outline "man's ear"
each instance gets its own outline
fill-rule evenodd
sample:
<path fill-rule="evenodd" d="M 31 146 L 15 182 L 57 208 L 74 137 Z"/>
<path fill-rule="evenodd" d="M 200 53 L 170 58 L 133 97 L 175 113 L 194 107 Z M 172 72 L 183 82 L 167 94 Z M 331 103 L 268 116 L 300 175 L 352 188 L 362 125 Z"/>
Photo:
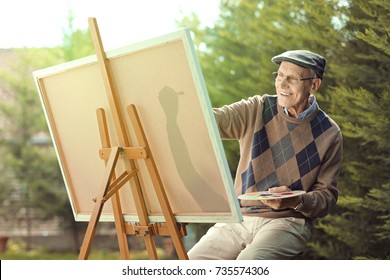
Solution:
<path fill-rule="evenodd" d="M 322 80 L 319 78 L 317 78 L 313 80 L 312 85 L 310 91 L 310 93 L 314 93 L 317 92 L 320 87 Z"/>

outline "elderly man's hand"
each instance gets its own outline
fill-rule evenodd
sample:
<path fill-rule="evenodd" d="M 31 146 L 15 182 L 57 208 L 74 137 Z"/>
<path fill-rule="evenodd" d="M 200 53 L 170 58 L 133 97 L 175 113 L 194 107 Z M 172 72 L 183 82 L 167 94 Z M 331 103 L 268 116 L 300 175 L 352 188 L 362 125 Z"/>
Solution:
<path fill-rule="evenodd" d="M 302 200 L 302 196 L 298 196 L 296 197 L 287 198 L 281 199 L 265 200 L 261 201 L 266 205 L 274 209 L 295 208 Z M 280 186 L 278 187 L 270 188 L 268 191 L 271 193 L 278 193 L 292 191 L 286 186 Z"/>

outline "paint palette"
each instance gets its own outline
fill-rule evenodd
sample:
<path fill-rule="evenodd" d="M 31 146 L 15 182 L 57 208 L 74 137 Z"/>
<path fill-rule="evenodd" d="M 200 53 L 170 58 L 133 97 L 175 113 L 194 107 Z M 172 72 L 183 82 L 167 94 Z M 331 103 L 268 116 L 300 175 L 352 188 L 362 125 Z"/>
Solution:
<path fill-rule="evenodd" d="M 281 199 L 293 197 L 298 196 L 305 193 L 305 191 L 300 190 L 297 190 L 293 191 L 289 191 L 277 193 L 272 193 L 268 191 L 255 192 L 243 194 L 244 195 L 239 195 L 238 198 L 242 200 L 264 200 Z"/>

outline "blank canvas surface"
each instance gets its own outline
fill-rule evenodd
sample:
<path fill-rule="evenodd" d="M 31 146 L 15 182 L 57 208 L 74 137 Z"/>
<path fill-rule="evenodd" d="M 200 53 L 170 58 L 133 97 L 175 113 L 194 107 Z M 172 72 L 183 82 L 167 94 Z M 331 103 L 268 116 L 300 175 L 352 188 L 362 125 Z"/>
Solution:
<path fill-rule="evenodd" d="M 241 216 L 223 149 L 219 137 L 201 72 L 193 49 L 188 30 L 183 30 L 175 33 L 106 53 L 113 75 L 117 93 L 124 111 L 128 132 L 134 146 L 138 145 L 133 134 L 130 120 L 126 112 L 128 104 L 134 104 L 137 109 L 173 212 L 179 222 L 198 222 L 239 221 Z M 100 188 L 105 166 L 103 160 L 98 156 L 101 145 L 95 110 L 102 107 L 106 112 L 112 146 L 119 146 L 105 88 L 96 57 L 94 56 L 34 72 L 41 97 L 76 220 L 88 221 L 94 206 L 93 200 Z M 164 221 L 162 213 L 144 162 L 138 159 L 150 221 Z M 126 221 L 138 221 L 129 182 L 120 190 L 122 209 Z M 101 220 L 113 220 L 111 203 L 107 202 L 104 208 Z M 116 172 L 118 175 L 125 170 L 120 160 Z"/>

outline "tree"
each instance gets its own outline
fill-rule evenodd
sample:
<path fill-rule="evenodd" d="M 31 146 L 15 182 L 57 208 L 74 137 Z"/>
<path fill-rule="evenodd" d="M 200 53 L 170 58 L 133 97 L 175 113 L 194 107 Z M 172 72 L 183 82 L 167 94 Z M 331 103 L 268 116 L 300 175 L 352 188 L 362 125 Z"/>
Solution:
<path fill-rule="evenodd" d="M 60 183 L 57 176 L 49 176 L 53 173 L 59 174 L 58 164 L 54 164 L 54 156 L 44 148 L 39 148 L 34 141 L 34 137 L 47 130 L 42 110 L 32 77 L 32 70 L 36 67 L 43 66 L 45 62 L 56 60 L 47 49 L 42 50 L 34 49 L 17 50 L 17 61 L 6 71 L 1 71 L 0 76 L 10 89 L 9 96 L 4 96 L 0 103 L 0 112 L 3 123 L 0 144 L 4 155 L 3 161 L 6 180 L 1 181 L 1 192 L 2 202 L 1 213 L 4 218 L 14 220 L 25 219 L 27 223 L 27 232 L 31 230 L 32 219 L 46 219 L 61 211 L 61 207 L 65 201 L 65 197 L 58 192 Z M 58 202 L 54 206 L 47 203 L 53 201 L 52 196 L 57 197 Z M 27 248 L 31 245 L 28 239 Z"/>
<path fill-rule="evenodd" d="M 90 30 L 82 30 L 74 28 L 74 16 L 72 11 L 69 11 L 68 18 L 68 23 L 67 28 L 63 30 L 63 46 L 62 44 L 61 49 L 63 56 L 63 61 L 69 61 L 84 57 L 95 53 L 94 50 L 91 37 L 89 31 Z"/>
<path fill-rule="evenodd" d="M 389 158 L 390 120 L 388 114 L 390 102 L 390 85 L 388 75 L 390 68 L 389 26 L 390 22 L 388 15 L 390 11 L 390 5 L 385 1 L 363 1 L 358 0 L 350 2 L 350 9 L 349 20 L 346 26 L 349 36 L 343 58 L 340 62 L 337 85 L 334 89 L 333 110 L 335 118 L 341 127 L 344 137 L 345 147 L 343 173 L 340 182 L 341 196 L 337 215 L 330 216 L 321 223 L 320 227 L 334 239 L 339 249 L 337 258 L 371 258 L 388 259 L 390 255 L 389 220 L 390 213 L 389 200 L 390 166 Z M 326 257 L 335 256 L 329 246 L 321 246 L 317 244 Z"/>

